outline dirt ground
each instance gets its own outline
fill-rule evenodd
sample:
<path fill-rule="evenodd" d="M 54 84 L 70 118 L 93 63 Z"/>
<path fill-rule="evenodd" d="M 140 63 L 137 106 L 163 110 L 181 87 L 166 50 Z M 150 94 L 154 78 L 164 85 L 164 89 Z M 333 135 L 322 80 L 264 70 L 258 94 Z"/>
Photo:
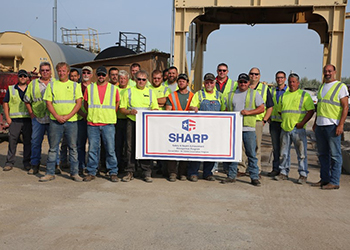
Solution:
<path fill-rule="evenodd" d="M 160 176 L 154 175 L 154 183 L 148 184 L 137 178 L 129 183 L 113 183 L 102 177 L 87 183 L 77 183 L 69 179 L 69 173 L 56 176 L 56 180 L 46 183 L 39 183 L 37 179 L 45 173 L 43 165 L 39 176 L 29 176 L 21 167 L 22 144 L 18 148 L 17 167 L 8 172 L 0 171 L 0 249 L 166 249 L 350 249 L 350 213 L 349 206 L 350 176 L 343 174 L 341 178 L 340 189 L 328 191 L 309 186 L 311 182 L 317 182 L 319 178 L 319 167 L 315 150 L 310 142 L 308 151 L 309 171 L 308 185 L 294 184 L 298 177 L 295 152 L 293 148 L 290 180 L 278 182 L 265 175 L 271 170 L 271 165 L 268 161 L 272 150 L 268 134 L 266 132 L 263 139 L 263 161 L 261 187 L 251 186 L 249 177 L 240 177 L 236 183 L 222 185 L 219 181 L 209 182 L 201 179 L 196 183 L 188 181 L 171 183 Z M 6 141 L 0 144 L 0 164 L 4 164 L 8 145 Z M 45 140 L 43 162 L 46 161 L 48 145 Z M 217 173 L 217 179 L 224 178 L 224 173 Z"/>

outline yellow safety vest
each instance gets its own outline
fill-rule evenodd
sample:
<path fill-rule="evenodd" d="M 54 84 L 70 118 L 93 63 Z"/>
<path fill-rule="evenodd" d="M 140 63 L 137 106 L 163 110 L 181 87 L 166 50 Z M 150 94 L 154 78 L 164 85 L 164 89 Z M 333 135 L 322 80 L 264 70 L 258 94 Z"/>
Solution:
<path fill-rule="evenodd" d="M 262 121 L 266 113 L 266 107 L 267 93 L 268 87 L 267 85 L 260 82 L 259 81 L 258 85 L 257 89 L 256 89 L 262 97 L 264 101 L 265 105 L 265 109 L 263 113 L 256 115 L 256 120 L 258 121 Z"/>
<path fill-rule="evenodd" d="M 124 93 L 127 89 L 131 88 L 128 84 L 127 87 L 123 89 L 118 86 L 117 85 L 117 90 L 118 88 L 120 98 L 122 97 Z M 127 116 L 121 113 L 119 109 L 118 109 L 117 113 L 117 117 L 118 121 L 120 119 L 126 119 L 127 117 Z"/>
<path fill-rule="evenodd" d="M 282 119 L 281 128 L 286 131 L 292 131 L 297 123 L 301 122 L 304 118 L 305 116 L 308 111 L 304 109 L 303 110 L 303 105 L 306 99 L 305 94 L 306 96 L 306 92 L 302 90 L 299 89 L 294 92 L 287 91 L 281 96 L 281 100 L 280 100 Z"/>
<path fill-rule="evenodd" d="M 61 82 L 57 80 L 55 81 L 50 83 L 51 92 L 52 96 L 52 104 L 55 110 L 58 115 L 66 115 L 70 113 L 74 108 L 76 104 L 76 89 L 78 85 L 77 83 L 70 80 L 69 80 L 63 84 L 68 85 L 72 85 L 73 89 L 72 95 L 68 94 L 67 90 L 66 89 L 61 87 Z M 77 121 L 77 114 L 73 115 L 68 121 L 70 122 Z M 55 120 L 55 119 L 51 113 L 50 115 L 50 119 Z"/>
<path fill-rule="evenodd" d="M 117 120 L 116 109 L 116 95 L 117 87 L 107 82 L 107 86 L 104 99 L 102 105 L 100 102 L 98 88 L 96 83 L 93 83 L 87 86 L 88 96 L 88 112 L 87 121 L 90 122 L 95 123 L 116 124 Z"/>
<path fill-rule="evenodd" d="M 340 120 L 343 108 L 340 101 L 338 97 L 340 90 L 343 85 L 347 86 L 339 81 L 332 86 L 332 87 L 326 94 L 323 98 L 321 96 L 323 88 L 325 83 L 321 85 L 317 95 L 318 100 L 317 107 L 317 116 L 319 117 L 323 117 L 333 119 Z"/>
<path fill-rule="evenodd" d="M 43 96 L 40 91 L 39 83 L 39 79 L 34 79 L 36 80 L 31 81 L 27 88 L 27 90 L 26 95 L 32 97 L 29 99 L 33 101 L 32 102 L 31 104 L 33 112 L 36 117 L 41 118 L 45 117 L 48 113 L 47 106 L 46 108 L 46 103 L 43 99 Z M 53 81 L 53 79 L 50 79 L 50 82 L 47 84 L 51 84 Z"/>
<path fill-rule="evenodd" d="M 271 93 L 274 105 L 273 108 L 270 119 L 272 120 L 270 121 L 282 122 L 282 118 L 280 112 L 282 111 L 278 108 L 281 106 L 277 105 L 281 102 L 282 96 L 282 95 L 280 96 L 279 101 L 278 103 L 277 100 L 277 88 L 279 87 L 276 87 L 272 89 L 272 93 Z M 288 91 L 290 89 L 287 87 L 286 91 Z"/>
<path fill-rule="evenodd" d="M 9 104 L 8 102 L 9 108 L 9 114 L 10 118 L 29 118 L 30 116 L 28 111 L 26 107 L 24 102 L 22 101 L 18 92 L 15 88 L 16 85 L 11 85 L 13 86 L 9 86 Z"/>
<path fill-rule="evenodd" d="M 255 100 L 257 91 L 253 89 L 249 88 L 248 88 L 245 101 L 245 109 L 247 110 L 251 110 L 256 109 Z M 255 128 L 256 122 L 256 115 L 245 115 L 247 116 L 243 116 L 243 125 L 246 127 L 251 127 Z M 235 93 L 234 91 L 228 93 L 227 103 L 228 111 L 233 111 L 233 105 L 232 101 Z"/>

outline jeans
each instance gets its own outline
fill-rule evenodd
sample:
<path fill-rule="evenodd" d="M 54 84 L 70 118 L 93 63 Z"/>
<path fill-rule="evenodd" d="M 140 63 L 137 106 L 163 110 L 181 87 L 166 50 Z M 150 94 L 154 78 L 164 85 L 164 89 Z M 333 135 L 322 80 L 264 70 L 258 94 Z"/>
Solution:
<path fill-rule="evenodd" d="M 12 119 L 12 122 L 9 127 L 8 146 L 8 152 L 6 160 L 5 166 L 14 166 L 17 146 L 20 135 L 21 133 L 23 136 L 23 166 L 25 167 L 29 167 L 30 165 L 31 149 L 31 130 L 32 132 L 31 119 L 29 118 L 22 118 L 16 119 Z"/>
<path fill-rule="evenodd" d="M 109 124 L 102 126 L 94 126 L 88 125 L 87 130 L 89 142 L 89 148 L 88 157 L 87 170 L 89 174 L 95 176 L 98 168 L 100 157 L 100 147 L 101 143 L 100 141 L 102 136 L 102 142 L 105 148 L 106 160 L 106 166 L 109 171 L 109 175 L 115 175 L 118 173 L 117 160 L 115 153 L 115 124 Z"/>
<path fill-rule="evenodd" d="M 269 127 L 271 138 L 273 150 L 273 157 L 272 170 L 275 171 L 279 172 L 280 171 L 279 167 L 280 163 L 280 144 L 281 126 L 281 122 L 271 121 Z"/>
<path fill-rule="evenodd" d="M 61 142 L 60 152 L 59 156 L 60 160 L 60 164 L 67 164 L 68 160 L 68 148 L 67 141 L 65 137 L 64 136 Z"/>
<path fill-rule="evenodd" d="M 50 138 L 49 134 L 50 129 L 49 127 L 50 123 L 44 124 L 42 124 L 37 121 L 35 117 L 32 120 L 32 126 L 31 147 L 31 165 L 40 165 L 42 146 L 42 142 L 46 131 L 48 139 L 50 145 Z M 57 153 L 56 164 L 58 165 L 59 163 L 59 156 Z M 59 143 L 57 146 L 57 152 L 58 152 Z"/>
<path fill-rule="evenodd" d="M 135 156 L 135 150 L 136 144 L 135 146 L 136 133 L 135 128 L 136 124 L 137 123 L 129 119 L 127 119 L 126 148 L 127 165 L 125 169 L 126 172 L 130 172 L 134 173 L 136 169 L 135 166 L 136 161 Z M 143 176 L 146 177 L 151 177 L 151 172 L 152 174 L 151 167 L 151 160 L 139 160 L 140 166 L 143 172 Z"/>
<path fill-rule="evenodd" d="M 187 174 L 189 162 L 185 161 L 179 161 L 177 167 L 177 161 L 169 160 L 171 161 L 167 161 L 167 171 L 169 174 L 170 177 L 170 174 L 175 174 L 178 176 L 186 176 Z"/>
<path fill-rule="evenodd" d="M 295 126 L 292 131 L 284 131 L 282 128 L 281 137 L 281 150 L 280 169 L 280 173 L 288 176 L 290 169 L 290 152 L 292 141 L 293 143 L 297 154 L 298 164 L 298 171 L 301 176 L 307 177 L 308 173 L 307 154 L 307 147 L 306 130 L 303 128 L 298 130 Z"/>
<path fill-rule="evenodd" d="M 79 170 L 81 170 L 85 169 L 86 165 L 85 161 L 86 157 L 86 151 L 87 133 L 87 122 L 83 119 L 79 120 L 78 121 L 78 137 L 77 146 L 78 156 L 79 166 Z"/>
<path fill-rule="evenodd" d="M 198 171 L 200 167 L 200 163 L 202 162 L 197 161 L 193 161 L 189 163 L 188 170 L 188 176 L 192 176 L 194 175 L 198 176 Z M 213 175 L 212 172 L 212 170 L 214 166 L 215 162 L 203 162 L 203 177 L 204 179 L 208 177 L 209 176 Z"/>
<path fill-rule="evenodd" d="M 125 153 L 126 145 L 126 131 L 127 119 L 118 119 L 118 121 L 116 125 L 115 147 L 116 154 L 119 167 L 123 171 L 126 165 L 126 157 Z"/>
<path fill-rule="evenodd" d="M 318 151 L 318 156 L 321 166 L 320 175 L 321 181 L 325 182 L 329 182 L 334 185 L 339 185 L 340 178 L 342 165 L 341 140 L 341 135 L 336 136 L 336 131 L 337 125 L 330 125 L 328 126 L 316 126 L 315 132 Z"/>
<path fill-rule="evenodd" d="M 245 153 L 248 158 L 248 168 L 250 176 L 252 180 L 258 180 L 259 178 L 259 173 L 258 160 L 256 157 L 256 136 L 255 131 L 243 131 L 243 142 L 245 149 Z M 238 162 L 231 162 L 228 168 L 228 177 L 234 179 L 236 179 Z"/>
<path fill-rule="evenodd" d="M 55 120 L 51 120 L 50 123 L 49 144 L 50 146 L 47 163 L 47 170 L 46 175 L 55 175 L 55 166 L 57 163 L 57 159 L 59 148 L 59 144 L 63 136 L 66 137 L 69 150 L 70 172 L 71 175 L 75 175 L 78 174 L 78 168 L 77 139 L 77 135 L 78 129 L 77 122 L 66 122 L 62 124 Z"/>

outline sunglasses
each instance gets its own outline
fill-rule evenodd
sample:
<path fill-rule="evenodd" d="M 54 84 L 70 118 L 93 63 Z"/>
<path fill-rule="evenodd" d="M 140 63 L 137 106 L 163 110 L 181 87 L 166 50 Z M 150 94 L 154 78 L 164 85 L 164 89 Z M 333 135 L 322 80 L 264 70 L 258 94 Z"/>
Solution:
<path fill-rule="evenodd" d="M 226 72 L 228 70 L 224 69 L 218 69 L 219 72 Z"/>
<path fill-rule="evenodd" d="M 257 76 L 261 73 L 250 73 L 248 74 Z"/>
<path fill-rule="evenodd" d="M 242 84 L 243 83 L 247 83 L 249 82 L 245 80 L 242 80 L 238 82 Z"/>
<path fill-rule="evenodd" d="M 88 72 L 84 72 L 81 74 L 85 75 L 84 74 L 90 75 L 92 73 Z"/>
<path fill-rule="evenodd" d="M 24 75 L 20 75 L 17 77 L 22 78 L 27 78 L 29 76 Z"/>
<path fill-rule="evenodd" d="M 144 82 L 148 80 L 145 78 L 137 78 L 138 81 L 143 81 Z"/>
<path fill-rule="evenodd" d="M 103 73 L 98 73 L 97 75 L 98 77 L 101 76 L 105 77 L 107 75 Z"/>
<path fill-rule="evenodd" d="M 48 72 L 52 70 L 49 69 L 43 69 L 39 71 L 43 72 Z"/>

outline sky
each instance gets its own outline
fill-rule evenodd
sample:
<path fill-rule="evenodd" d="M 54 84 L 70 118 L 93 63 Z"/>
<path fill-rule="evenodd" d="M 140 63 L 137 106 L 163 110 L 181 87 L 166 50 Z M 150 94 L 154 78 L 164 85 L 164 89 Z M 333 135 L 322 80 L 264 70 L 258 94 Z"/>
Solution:
<path fill-rule="evenodd" d="M 204 53 L 204 66 L 203 73 L 211 72 L 215 73 L 217 64 L 224 62 L 229 65 L 229 78 L 236 79 L 241 72 L 248 72 L 250 68 L 255 67 L 261 68 L 261 81 L 274 82 L 274 73 L 281 69 L 288 74 L 292 71 L 298 73 L 300 77 L 321 80 L 322 76 L 322 65 L 323 47 L 320 43 L 320 38 L 316 32 L 307 28 L 307 24 L 285 24 L 263 25 L 258 24 L 252 27 L 248 25 L 221 25 L 220 29 L 213 32 L 209 37 L 207 43 L 207 49 Z M 170 53 L 172 6 L 172 0 L 154 0 L 150 1 L 136 0 L 131 1 L 123 0 L 58 0 L 58 42 L 61 42 L 61 27 L 72 29 L 76 28 L 85 29 L 89 27 L 95 29 L 101 34 L 99 38 L 100 46 L 102 50 L 114 45 L 118 41 L 119 31 L 126 32 L 138 32 L 146 37 L 147 51 L 154 49 L 165 52 Z M 29 31 L 32 36 L 52 40 L 52 9 L 54 4 L 54 0 L 18 0 L 16 1 L 8 1 L 2 4 L 0 18 L 0 32 L 11 31 L 25 32 Z M 350 77 L 350 19 L 346 21 L 344 40 L 344 48 L 342 77 Z M 350 6 L 346 10 L 350 12 Z"/>

